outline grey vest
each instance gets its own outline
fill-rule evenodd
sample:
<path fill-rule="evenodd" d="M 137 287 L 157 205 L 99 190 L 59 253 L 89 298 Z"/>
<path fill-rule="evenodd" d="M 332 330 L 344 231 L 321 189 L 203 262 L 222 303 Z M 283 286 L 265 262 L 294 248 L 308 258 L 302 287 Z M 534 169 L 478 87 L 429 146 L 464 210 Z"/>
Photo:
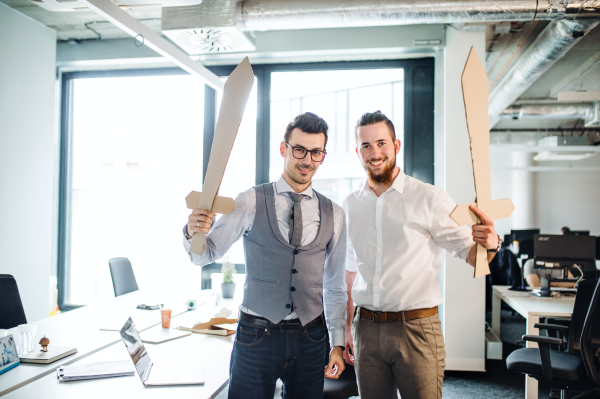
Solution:
<path fill-rule="evenodd" d="M 320 226 L 316 238 L 306 246 L 294 247 L 282 236 L 278 224 L 274 198 L 274 185 L 269 183 L 255 186 L 256 200 L 256 213 L 251 231 L 244 236 L 244 249 L 246 264 L 246 279 L 244 287 L 244 295 L 243 306 L 275 323 L 279 322 L 292 311 L 292 305 L 303 326 L 323 313 L 323 279 L 327 248 L 331 243 L 334 233 L 333 209 L 332 202 L 315 191 L 319 201 L 320 215 Z"/>

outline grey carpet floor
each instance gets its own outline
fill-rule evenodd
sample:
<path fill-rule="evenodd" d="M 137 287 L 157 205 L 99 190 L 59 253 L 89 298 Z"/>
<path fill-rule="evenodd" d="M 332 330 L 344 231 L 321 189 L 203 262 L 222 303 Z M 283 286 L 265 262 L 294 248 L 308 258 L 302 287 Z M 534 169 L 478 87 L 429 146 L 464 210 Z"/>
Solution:
<path fill-rule="evenodd" d="M 523 399 L 525 390 L 525 377 L 507 370 L 505 361 L 506 357 L 514 350 L 525 346 L 521 338 L 525 333 L 526 326 L 524 318 L 510 310 L 502 310 L 502 318 L 501 339 L 503 343 L 503 360 L 486 360 L 486 372 L 472 372 L 446 371 L 443 388 L 443 398 L 450 399 L 510 398 Z M 539 399 L 549 398 L 550 392 L 549 388 L 540 382 L 539 389 Z M 215 399 L 226 399 L 228 392 L 227 386 Z M 281 398 L 281 381 L 278 381 L 275 399 Z M 567 392 L 566 399 L 572 398 L 578 394 Z M 488 322 L 492 315 L 488 314 Z"/>

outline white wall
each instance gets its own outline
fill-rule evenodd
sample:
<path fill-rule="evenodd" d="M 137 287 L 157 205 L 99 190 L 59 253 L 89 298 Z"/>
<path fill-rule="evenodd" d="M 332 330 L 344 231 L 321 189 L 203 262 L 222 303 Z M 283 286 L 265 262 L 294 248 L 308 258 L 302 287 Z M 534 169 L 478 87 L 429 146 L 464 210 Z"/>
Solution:
<path fill-rule="evenodd" d="M 473 202 L 475 195 L 470 150 L 461 85 L 461 77 L 470 48 L 474 46 L 480 58 L 485 56 L 485 32 L 463 32 L 448 28 L 444 58 L 444 108 L 443 112 L 444 124 L 443 135 L 436 131 L 436 184 L 446 189 L 450 196 L 458 203 Z M 474 279 L 472 267 L 448 254 L 442 276 L 442 283 L 445 300 L 441 312 L 447 356 L 446 363 L 446 370 L 462 370 L 485 371 L 485 337 L 484 333 L 485 311 L 485 278 Z"/>
<path fill-rule="evenodd" d="M 560 234 L 560 227 L 567 225 L 573 230 L 590 230 L 591 235 L 600 235 L 600 173 L 591 171 L 566 171 L 564 172 L 545 172 L 537 173 L 537 184 L 536 189 L 537 203 L 536 210 L 537 220 L 542 233 L 553 234 Z M 600 157 L 597 155 L 596 163 L 600 165 Z"/>
<path fill-rule="evenodd" d="M 54 116 L 56 35 L 54 31 L 0 3 L 0 143 L 0 274 L 11 274 L 16 278 L 28 321 L 33 321 L 49 316 L 49 279 L 51 274 L 53 254 L 54 186 L 55 156 Z"/>
<path fill-rule="evenodd" d="M 510 197 L 515 205 L 515 212 L 509 218 L 495 222 L 499 234 L 507 234 L 513 229 L 540 228 L 541 232 L 547 234 L 560 234 L 561 226 L 568 226 L 574 230 L 590 230 L 592 235 L 600 235 L 600 214 L 598 206 L 600 202 L 600 173 L 596 171 L 577 170 L 578 167 L 591 167 L 600 168 L 600 155 L 587 160 L 568 162 L 538 162 L 531 160 L 534 154 L 521 152 L 507 153 L 491 153 L 492 172 L 492 194 L 494 199 Z M 548 171 L 536 172 L 521 170 L 525 166 L 546 166 L 561 167 L 561 171 Z"/>

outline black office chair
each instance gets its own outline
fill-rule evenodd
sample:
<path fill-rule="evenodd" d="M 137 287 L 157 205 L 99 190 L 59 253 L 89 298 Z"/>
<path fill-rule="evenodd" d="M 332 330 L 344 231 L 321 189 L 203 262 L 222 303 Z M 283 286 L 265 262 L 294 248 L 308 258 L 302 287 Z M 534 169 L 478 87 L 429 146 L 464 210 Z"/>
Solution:
<path fill-rule="evenodd" d="M 580 350 L 580 345 L 589 345 L 583 341 L 582 334 L 585 322 L 588 326 L 598 322 L 598 314 L 590 312 L 592 300 L 598 301 L 599 280 L 582 280 L 579 284 L 571 322 L 569 327 L 558 325 L 538 323 L 534 326 L 542 330 L 554 331 L 561 330 L 567 335 L 566 351 L 551 349 L 551 345 L 560 348 L 564 348 L 565 343 L 563 339 L 549 336 L 542 336 L 524 335 L 523 339 L 527 341 L 536 342 L 540 348 L 526 348 L 513 351 L 507 358 L 506 362 L 508 370 L 526 374 L 550 386 L 551 389 L 557 389 L 561 391 L 561 397 L 564 397 L 564 390 L 583 391 L 594 389 L 595 385 L 588 376 Z M 586 317 L 590 317 L 590 321 L 586 321 Z"/>
<path fill-rule="evenodd" d="M 336 380 L 325 378 L 324 385 L 324 399 L 347 399 L 351 397 L 359 395 L 356 376 L 354 366 L 346 364 L 346 368 L 339 378 Z M 326 353 L 329 354 L 330 351 L 329 336 L 327 331 L 326 341 L 327 339 L 327 348 Z M 328 354 L 325 359 L 325 364 L 328 364 Z"/>
<path fill-rule="evenodd" d="M 131 263 L 128 258 L 121 257 L 117 258 L 109 259 L 109 266 L 111 274 L 115 296 L 119 296 L 139 289 L 134 274 Z"/>
<path fill-rule="evenodd" d="M 492 310 L 493 286 L 496 285 L 500 285 L 521 286 L 521 271 L 516 257 L 509 248 L 507 244 L 503 242 L 503 245 L 499 252 L 489 264 L 490 272 L 486 277 L 486 310 Z M 502 301 L 502 307 L 506 309 L 511 308 Z"/>
<path fill-rule="evenodd" d="M 356 376 L 354 367 L 348 364 L 346 364 L 345 370 L 337 380 L 327 379 L 326 377 L 324 384 L 324 399 L 345 399 L 359 395 L 358 390 Z"/>
<path fill-rule="evenodd" d="M 12 275 L 0 274 L 0 329 L 8 329 L 13 328 L 21 324 L 26 324 L 27 321 L 18 289 L 16 281 Z"/>
<path fill-rule="evenodd" d="M 581 348 L 581 354 L 588 378 L 596 385 L 596 387 L 577 396 L 576 399 L 600 398 L 600 282 L 595 290 L 593 298 L 585 320 L 580 340 Z"/>

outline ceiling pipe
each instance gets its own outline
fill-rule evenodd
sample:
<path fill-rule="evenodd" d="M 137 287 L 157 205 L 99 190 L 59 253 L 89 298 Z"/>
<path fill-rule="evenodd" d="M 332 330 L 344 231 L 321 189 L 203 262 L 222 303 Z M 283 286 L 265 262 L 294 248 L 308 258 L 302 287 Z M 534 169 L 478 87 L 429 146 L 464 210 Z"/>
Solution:
<path fill-rule="evenodd" d="M 490 131 L 490 134 L 540 134 L 562 136 L 567 135 L 578 135 L 589 134 L 600 135 L 600 129 L 596 128 L 590 128 L 586 129 L 578 128 L 563 128 L 559 129 L 555 128 L 553 129 L 494 129 Z"/>
<path fill-rule="evenodd" d="M 552 20 L 578 18 L 600 18 L 600 0 L 450 0 L 443 2 L 428 0 L 249 0 L 242 1 L 229 0 L 204 0 L 201 4 L 193 6 L 173 7 L 163 7 L 163 29 L 180 29 L 197 28 L 205 26 L 236 26 L 242 30 L 256 31 L 328 28 L 426 24 L 475 23 L 488 22 L 511 21 Z"/>
<path fill-rule="evenodd" d="M 588 119 L 592 117 L 594 113 L 594 104 L 590 103 L 574 104 L 558 104 L 524 104 L 511 106 L 505 109 L 500 116 L 503 119 L 584 119 Z"/>
<path fill-rule="evenodd" d="M 503 117 L 503 111 L 522 95 L 538 78 L 567 53 L 576 43 L 592 29 L 598 25 L 599 20 L 572 20 L 564 19 L 551 22 L 540 34 L 519 59 L 505 74 L 491 90 L 489 96 L 489 125 L 491 129 Z"/>
<path fill-rule="evenodd" d="M 427 0 L 377 0 L 246 0 L 241 3 L 241 17 L 238 26 L 244 30 L 278 30 L 370 26 L 428 24 L 460 23 L 502 21 L 528 21 L 536 19 L 547 20 L 576 17 L 593 17 L 600 18 L 600 0 L 489 0 L 485 1 L 471 0 L 454 0 L 442 2 Z"/>

